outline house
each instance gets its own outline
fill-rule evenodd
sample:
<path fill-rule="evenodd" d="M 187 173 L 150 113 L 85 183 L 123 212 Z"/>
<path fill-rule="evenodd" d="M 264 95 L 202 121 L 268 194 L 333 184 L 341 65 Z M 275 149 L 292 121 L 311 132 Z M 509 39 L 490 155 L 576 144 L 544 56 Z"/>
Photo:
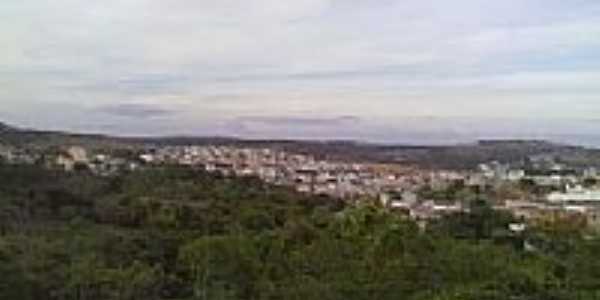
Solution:
<path fill-rule="evenodd" d="M 60 152 L 56 158 L 56 165 L 62 168 L 66 171 L 73 171 L 75 167 L 75 161 L 68 153 Z"/>
<path fill-rule="evenodd" d="M 509 230 L 512 232 L 516 233 L 520 233 L 526 230 L 527 227 L 525 223 L 510 223 L 508 226 Z"/>
<path fill-rule="evenodd" d="M 536 218 L 542 211 L 549 209 L 548 205 L 542 203 L 530 201 L 520 200 L 506 200 L 502 206 L 498 206 L 494 207 L 496 209 L 509 211 L 516 217 L 526 219 Z"/>
<path fill-rule="evenodd" d="M 77 146 L 73 146 L 66 149 L 59 150 L 56 155 L 55 164 L 60 167 L 66 171 L 72 171 L 76 169 L 76 167 L 81 166 L 87 167 L 90 162 L 88 158 L 87 151 L 82 147 Z"/>
<path fill-rule="evenodd" d="M 70 146 L 66 151 L 66 152 L 71 158 L 74 162 L 79 163 L 87 163 L 88 161 L 88 157 L 87 152 L 83 147 L 77 146 Z"/>
<path fill-rule="evenodd" d="M 155 155 L 148 153 L 143 154 L 139 155 L 139 159 L 145 163 L 152 163 L 156 161 Z"/>
<path fill-rule="evenodd" d="M 507 180 L 512 181 L 519 181 L 523 179 L 526 175 L 524 170 L 520 169 L 515 169 L 517 170 L 509 170 L 507 176 Z"/>
<path fill-rule="evenodd" d="M 565 193 L 559 192 L 554 192 L 547 195 L 547 201 L 551 203 L 565 205 L 600 205 L 600 190 L 594 190 L 586 189 L 581 186 L 577 186 L 573 187 L 568 186 Z"/>
<path fill-rule="evenodd" d="M 0 159 L 3 159 L 8 162 L 12 162 L 14 159 L 14 155 L 10 148 L 0 145 Z"/>

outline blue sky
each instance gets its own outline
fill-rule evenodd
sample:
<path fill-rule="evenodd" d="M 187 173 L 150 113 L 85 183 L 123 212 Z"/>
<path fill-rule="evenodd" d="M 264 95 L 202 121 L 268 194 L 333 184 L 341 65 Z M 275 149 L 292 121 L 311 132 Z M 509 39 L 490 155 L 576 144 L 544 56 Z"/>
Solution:
<path fill-rule="evenodd" d="M 563 136 L 588 136 L 600 131 L 600 0 L 456 0 L 452 1 L 330 0 L 283 1 L 279 0 L 112 0 L 96 1 L 2 0 L 0 6 L 0 119 L 25 126 L 116 134 L 160 135 L 165 134 L 229 135 L 249 137 L 344 138 L 383 141 L 442 142 L 484 137 L 553 138 Z"/>

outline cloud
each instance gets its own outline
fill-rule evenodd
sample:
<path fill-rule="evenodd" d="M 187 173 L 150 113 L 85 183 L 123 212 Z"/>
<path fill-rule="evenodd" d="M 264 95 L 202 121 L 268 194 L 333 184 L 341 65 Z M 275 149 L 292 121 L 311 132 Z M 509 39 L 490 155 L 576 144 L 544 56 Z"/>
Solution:
<path fill-rule="evenodd" d="M 362 125 L 370 126 L 370 124 L 364 124 L 361 118 L 354 116 L 324 117 L 286 116 L 275 117 L 261 116 L 246 116 L 235 118 L 224 124 L 223 130 L 230 135 L 241 135 L 246 137 L 259 138 L 283 138 L 326 139 L 327 137 L 344 138 L 357 138 L 361 135 L 356 130 Z"/>
<path fill-rule="evenodd" d="M 136 119 L 137 132 L 147 128 L 173 128 L 166 117 L 177 114 L 178 129 L 215 126 L 235 120 L 239 128 L 280 127 L 316 128 L 314 133 L 338 134 L 321 128 L 350 127 L 354 123 L 336 119 L 340 115 L 356 116 L 362 125 L 372 119 L 393 120 L 405 116 L 470 117 L 588 118 L 600 111 L 600 102 L 592 96 L 597 95 L 600 54 L 600 2 L 595 0 L 510 0 L 502 1 L 468 0 L 445 1 L 429 0 L 307 0 L 303 1 L 241 0 L 204 1 L 192 0 L 107 0 L 100 3 L 81 0 L 6 0 L 0 2 L 0 15 L 4 26 L 0 27 L 0 98 L 2 111 L 26 123 L 35 118 L 36 124 L 74 128 L 89 126 L 89 111 L 100 112 L 98 118 Z M 58 118 L 65 106 L 69 107 L 69 118 Z M 161 127 L 153 127 L 158 121 L 166 123 Z M 110 119 L 104 123 L 121 124 Z"/>
<path fill-rule="evenodd" d="M 122 95 L 135 96 L 144 95 L 148 96 L 171 95 L 181 94 L 189 80 L 186 76 L 179 74 L 157 73 L 148 73 L 146 74 L 131 74 L 115 78 L 108 78 L 98 79 L 91 82 L 76 83 L 71 88 L 88 93 L 105 93 L 108 91 Z"/>
<path fill-rule="evenodd" d="M 352 124 L 352 125 L 360 123 L 361 119 L 355 116 L 345 116 L 330 118 L 306 117 L 255 117 L 240 117 L 235 119 L 235 122 L 243 124 L 243 127 L 251 127 L 253 123 L 254 125 L 279 126 L 302 126 L 311 127 L 334 126 L 343 126 Z"/>
<path fill-rule="evenodd" d="M 250 116 L 245 116 L 236 118 L 228 123 L 226 126 L 230 132 L 240 134 L 259 136 L 274 137 L 284 138 L 286 134 L 289 136 L 312 136 L 317 137 L 326 132 L 330 134 L 335 131 L 338 135 L 350 127 L 355 128 L 361 124 L 362 120 L 356 116 L 322 117 L 288 116 L 282 117 Z"/>
<path fill-rule="evenodd" d="M 121 104 L 117 105 L 107 106 L 101 107 L 96 109 L 97 112 L 111 115 L 121 117 L 133 118 L 138 119 L 144 119 L 162 117 L 167 117 L 172 115 L 177 114 L 177 111 L 166 109 L 151 105 L 143 104 Z"/>

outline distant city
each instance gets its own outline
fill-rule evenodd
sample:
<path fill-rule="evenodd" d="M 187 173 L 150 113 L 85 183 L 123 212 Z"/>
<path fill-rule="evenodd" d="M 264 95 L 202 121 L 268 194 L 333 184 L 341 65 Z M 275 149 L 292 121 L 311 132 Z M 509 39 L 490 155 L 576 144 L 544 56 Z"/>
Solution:
<path fill-rule="evenodd" d="M 591 226 L 600 226 L 600 174 L 595 166 L 570 165 L 552 153 L 529 155 L 513 162 L 486 161 L 468 169 L 425 167 L 410 163 L 374 162 L 322 159 L 309 154 L 279 149 L 275 147 L 250 147 L 238 145 L 148 145 L 104 150 L 77 145 L 68 145 L 43 148 L 28 146 L 17 146 L 0 143 L 0 159 L 9 164 L 33 164 L 69 172 L 91 172 L 99 176 L 114 176 L 121 173 L 168 165 L 187 167 L 227 177 L 256 177 L 269 184 L 292 188 L 300 192 L 337 198 L 352 203 L 364 201 L 376 201 L 384 207 L 423 222 L 451 213 L 469 212 L 469 201 L 482 196 L 491 198 L 495 209 L 509 211 L 524 220 L 534 220 L 552 216 L 558 218 L 583 218 Z"/>

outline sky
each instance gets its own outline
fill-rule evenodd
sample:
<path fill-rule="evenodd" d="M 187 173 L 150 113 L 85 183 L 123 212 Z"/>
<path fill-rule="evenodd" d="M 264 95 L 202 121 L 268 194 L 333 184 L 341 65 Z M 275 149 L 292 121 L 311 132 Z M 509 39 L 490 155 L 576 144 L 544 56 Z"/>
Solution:
<path fill-rule="evenodd" d="M 600 145 L 600 1 L 596 0 L 401 0 L 100 0 L 1 0 L 0 11 L 0 121 L 27 127 L 124 135 L 223 135 L 255 138 L 353 139 L 380 142 L 432 143 L 458 142 L 478 138 L 545 138 Z"/>

